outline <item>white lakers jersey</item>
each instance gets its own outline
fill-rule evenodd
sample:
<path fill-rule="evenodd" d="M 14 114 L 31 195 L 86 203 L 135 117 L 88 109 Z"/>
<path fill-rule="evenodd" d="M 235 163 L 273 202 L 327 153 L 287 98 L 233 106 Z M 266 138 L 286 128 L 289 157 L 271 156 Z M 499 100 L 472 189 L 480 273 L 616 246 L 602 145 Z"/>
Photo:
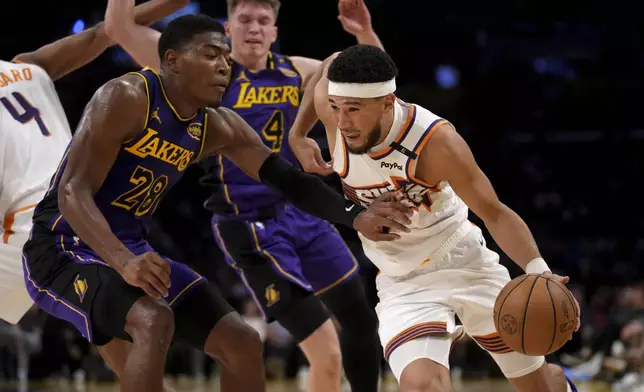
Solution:
<path fill-rule="evenodd" d="M 71 131 L 63 109 L 51 79 L 45 71 L 37 66 L 29 64 L 0 61 L 0 221 L 2 229 L 0 233 L 0 242 L 22 246 L 31 227 L 31 217 L 35 206 L 42 198 L 71 138 Z"/>
<path fill-rule="evenodd" d="M 375 198 L 385 193 L 397 191 L 415 208 L 409 233 L 399 233 L 402 238 L 389 242 L 374 242 L 361 236 L 365 253 L 384 274 L 391 276 L 405 275 L 432 258 L 441 256 L 437 253 L 445 253 L 449 244 L 459 240 L 466 232 L 464 228 L 467 221 L 468 209 L 464 202 L 457 196 L 446 181 L 436 184 L 429 184 L 415 177 L 416 162 L 421 151 L 437 128 L 447 121 L 421 107 L 399 101 L 394 104 L 394 119 L 392 127 L 385 141 L 367 154 L 357 155 L 349 153 L 343 137 L 338 128 L 333 157 L 333 168 L 341 177 L 345 195 L 351 201 L 366 206 Z"/>

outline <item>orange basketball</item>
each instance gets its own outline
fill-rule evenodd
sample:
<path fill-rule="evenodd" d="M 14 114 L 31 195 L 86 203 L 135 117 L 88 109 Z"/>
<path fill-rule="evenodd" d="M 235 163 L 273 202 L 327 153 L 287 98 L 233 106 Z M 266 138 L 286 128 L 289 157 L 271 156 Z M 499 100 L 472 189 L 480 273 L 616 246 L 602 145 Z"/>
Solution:
<path fill-rule="evenodd" d="M 495 326 L 502 340 L 511 348 L 517 352 L 532 356 L 541 356 L 557 351 L 570 339 L 576 326 L 577 311 L 572 294 L 564 285 L 548 276 L 537 274 L 527 274 L 515 278 L 504 287 L 497 297 L 494 309 L 494 320 Z"/>

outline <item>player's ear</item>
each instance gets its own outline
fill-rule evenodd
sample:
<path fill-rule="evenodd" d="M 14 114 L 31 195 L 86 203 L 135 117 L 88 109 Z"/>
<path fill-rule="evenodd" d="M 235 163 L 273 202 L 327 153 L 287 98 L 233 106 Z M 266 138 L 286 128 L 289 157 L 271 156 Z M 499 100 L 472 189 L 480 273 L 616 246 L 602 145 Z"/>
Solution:
<path fill-rule="evenodd" d="M 278 35 L 278 27 L 276 26 L 274 26 L 272 30 L 271 43 L 272 44 L 274 44 L 276 42 Z"/>
<path fill-rule="evenodd" d="M 230 24 L 229 20 L 226 20 L 224 24 L 226 35 L 226 36 L 229 40 L 231 36 L 230 29 Z"/>
<path fill-rule="evenodd" d="M 391 93 L 383 97 L 383 101 L 384 109 L 387 110 L 391 109 L 393 108 L 396 97 L 394 93 Z"/>
<path fill-rule="evenodd" d="M 167 65 L 168 68 L 173 72 L 178 73 L 180 69 L 181 66 L 180 61 L 180 57 L 178 54 L 178 52 L 172 49 L 170 49 L 166 51 L 165 56 L 165 61 Z"/>

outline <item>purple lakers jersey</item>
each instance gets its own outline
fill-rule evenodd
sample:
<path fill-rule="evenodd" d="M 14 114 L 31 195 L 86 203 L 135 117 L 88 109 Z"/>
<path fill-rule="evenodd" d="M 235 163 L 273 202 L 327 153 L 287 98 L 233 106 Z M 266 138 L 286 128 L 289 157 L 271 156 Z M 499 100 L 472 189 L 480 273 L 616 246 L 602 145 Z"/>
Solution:
<path fill-rule="evenodd" d="M 301 95 L 301 76 L 289 58 L 275 53 L 269 53 L 267 68 L 260 71 L 247 70 L 237 63 L 233 63 L 228 86 L 222 100 L 221 106 L 234 110 L 238 114 L 257 132 L 267 146 L 283 158 L 295 165 L 299 165 L 288 144 L 288 131 L 294 122 L 299 106 Z M 260 208 L 270 207 L 283 202 L 281 196 L 276 192 L 248 176 L 222 155 L 206 159 L 203 166 L 206 172 L 201 183 L 212 188 L 213 194 L 206 203 L 206 207 L 218 216 L 227 217 L 252 218 Z"/>
<path fill-rule="evenodd" d="M 193 117 L 181 118 L 167 98 L 160 76 L 150 69 L 132 73 L 144 79 L 148 97 L 147 121 L 143 130 L 132 139 L 123 144 L 104 182 L 94 196 L 94 201 L 108 222 L 115 235 L 121 239 L 134 239 L 142 237 L 147 233 L 146 220 L 155 210 L 165 194 L 180 178 L 188 166 L 199 158 L 202 151 L 205 134 L 207 116 L 204 110 L 199 110 Z M 74 232 L 59 210 L 57 193 L 59 182 L 67 162 L 67 151 L 51 180 L 49 189 L 44 198 L 37 207 L 34 216 L 34 223 L 46 227 L 55 233 L 75 236 Z"/>

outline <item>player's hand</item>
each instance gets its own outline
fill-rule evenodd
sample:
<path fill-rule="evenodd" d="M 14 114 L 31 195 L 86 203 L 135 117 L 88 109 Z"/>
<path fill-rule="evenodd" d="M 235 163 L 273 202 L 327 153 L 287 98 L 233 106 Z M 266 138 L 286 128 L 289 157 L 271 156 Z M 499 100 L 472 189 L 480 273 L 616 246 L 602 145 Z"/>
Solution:
<path fill-rule="evenodd" d="M 567 285 L 571 279 L 567 276 L 561 276 L 554 274 L 550 272 L 546 272 L 542 274 L 545 275 L 549 275 L 550 278 L 555 280 L 563 284 L 563 285 Z M 581 324 L 580 321 L 580 307 L 578 302 L 574 296 L 572 296 L 574 301 L 574 304 L 576 308 L 576 325 L 575 331 L 576 333 L 579 329 Z"/>
<path fill-rule="evenodd" d="M 168 296 L 168 289 L 171 284 L 170 277 L 171 269 L 169 263 L 158 255 L 156 252 L 148 252 L 133 258 L 126 262 L 121 273 L 122 276 L 127 283 L 133 286 L 142 288 L 148 295 L 155 299 Z"/>
<path fill-rule="evenodd" d="M 302 166 L 303 170 L 310 173 L 314 173 L 322 175 L 328 175 L 333 173 L 332 162 L 326 163 L 322 156 L 321 151 L 317 143 L 312 138 L 306 137 L 289 137 L 289 144 L 294 154 Z"/>
<path fill-rule="evenodd" d="M 339 13 L 338 18 L 342 25 L 344 30 L 357 37 L 372 30 L 371 15 L 363 0 L 339 0 L 338 5 Z"/>
<path fill-rule="evenodd" d="M 411 223 L 410 217 L 413 213 L 412 209 L 401 202 L 397 192 L 393 192 L 382 195 L 373 200 L 368 208 L 357 216 L 354 221 L 354 228 L 367 238 L 373 241 L 391 241 L 400 238 L 399 232 L 409 232 L 410 230 L 405 226 Z"/>

